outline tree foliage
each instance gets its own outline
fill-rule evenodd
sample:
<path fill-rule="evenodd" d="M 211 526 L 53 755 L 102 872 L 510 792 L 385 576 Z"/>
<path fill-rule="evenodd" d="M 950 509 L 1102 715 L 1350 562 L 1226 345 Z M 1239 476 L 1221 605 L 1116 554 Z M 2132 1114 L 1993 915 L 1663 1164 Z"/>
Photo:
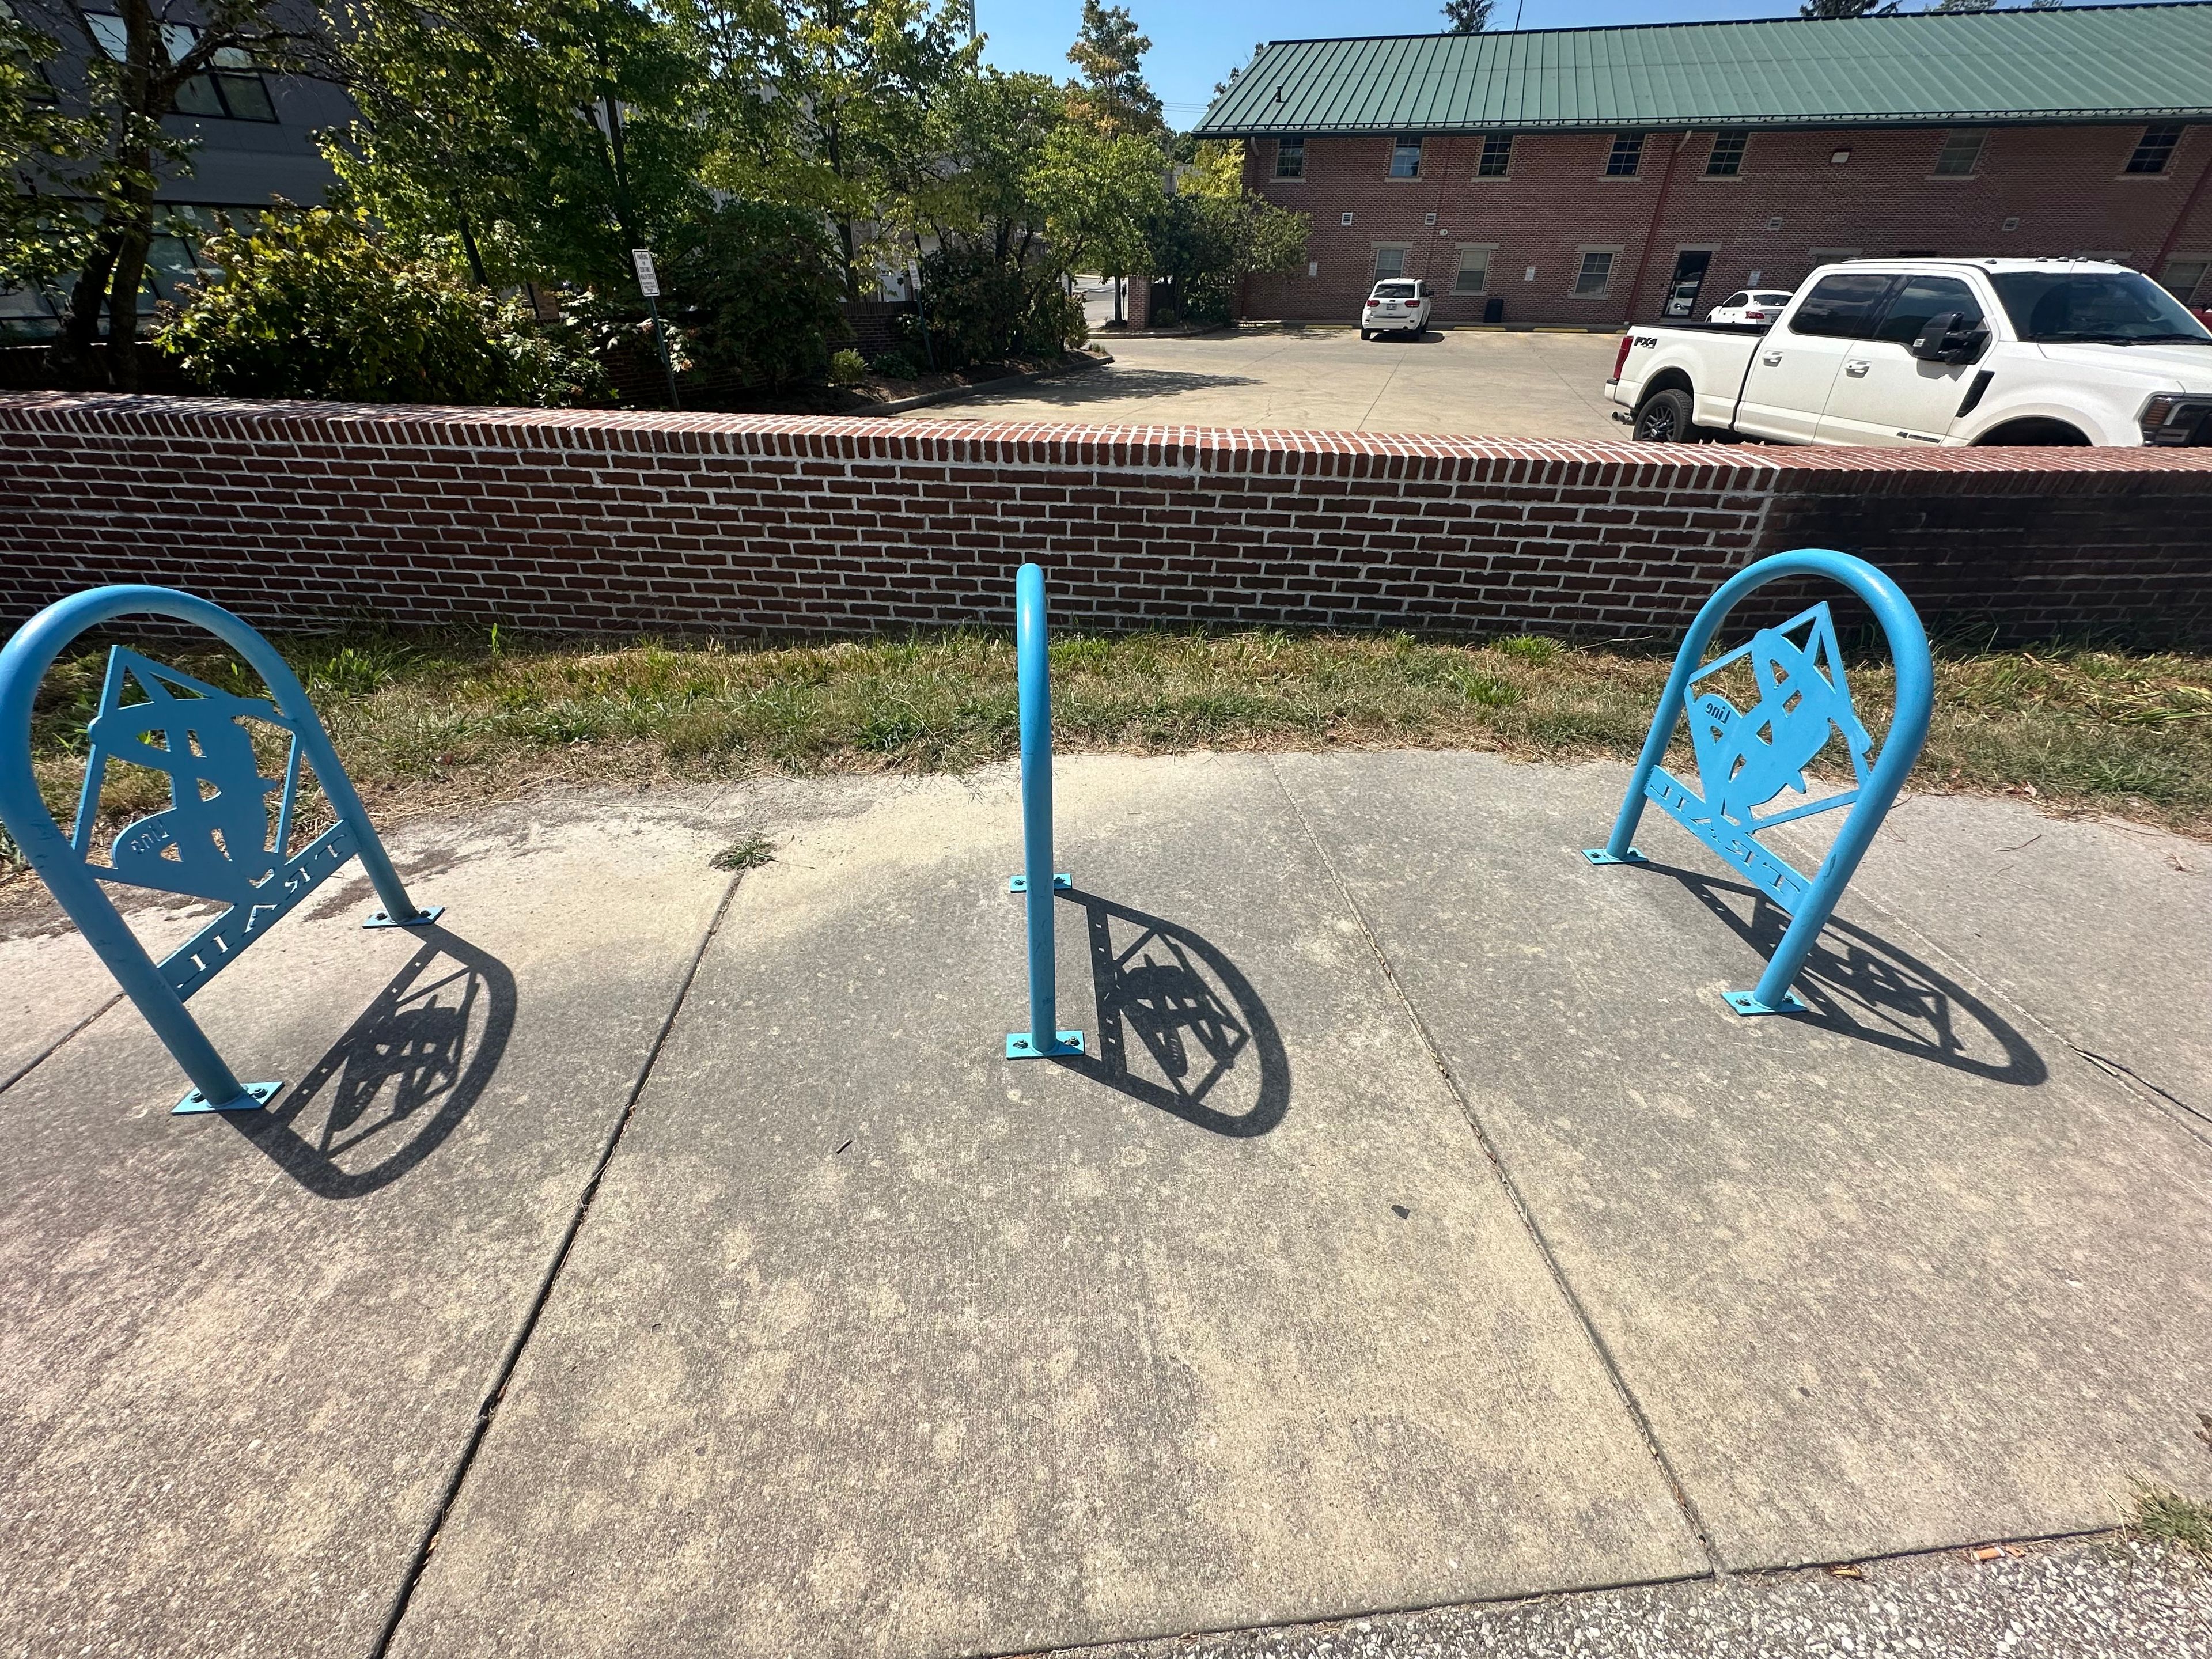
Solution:
<path fill-rule="evenodd" d="M 1097 0 L 1085 0 L 1079 34 L 1066 57 L 1077 66 L 1079 79 L 1069 91 L 1068 109 L 1071 118 L 1109 138 L 1131 134 L 1162 141 L 1167 137 L 1161 101 L 1151 88 L 1142 71 L 1141 60 L 1153 43 L 1139 31 L 1126 6 L 1102 6 Z"/>
<path fill-rule="evenodd" d="M 1466 34 L 1485 32 L 1489 28 L 1493 8 L 1492 0 L 1443 0 L 1443 14 L 1450 33 Z"/>
<path fill-rule="evenodd" d="M 695 367 L 746 386 L 776 388 L 822 378 L 834 348 L 846 337 L 837 305 L 844 289 L 844 267 L 819 214 L 791 204 L 731 199 L 689 222 L 678 232 L 663 278 L 689 337 L 688 354 Z"/>
<path fill-rule="evenodd" d="M 14 11 L 56 64 L 78 66 L 64 81 L 56 113 L 67 111 L 66 192 L 46 193 L 40 211 L 54 236 L 57 255 L 75 269 L 57 353 L 79 374 L 88 374 L 92 348 L 106 322 L 110 344 L 108 371 L 113 385 L 136 388 L 138 299 L 156 226 L 155 193 L 162 179 L 186 171 L 192 142 L 164 130 L 161 118 L 177 107 L 179 94 L 226 70 L 246 71 L 256 66 L 318 71 L 328 65 L 321 21 L 305 0 L 202 0 L 188 8 L 179 0 L 115 0 L 112 13 L 88 11 L 74 0 L 13 0 Z"/>
<path fill-rule="evenodd" d="M 450 404 L 548 404 L 568 400 L 596 381 L 596 368 L 535 324 L 526 307 L 465 284 L 443 265 L 410 259 L 354 215 L 322 209 L 272 216 L 256 230 L 228 229 L 207 240 L 203 252 L 222 279 L 191 286 L 183 304 L 167 311 L 154 338 L 191 380 L 209 391 L 233 395 Z"/>

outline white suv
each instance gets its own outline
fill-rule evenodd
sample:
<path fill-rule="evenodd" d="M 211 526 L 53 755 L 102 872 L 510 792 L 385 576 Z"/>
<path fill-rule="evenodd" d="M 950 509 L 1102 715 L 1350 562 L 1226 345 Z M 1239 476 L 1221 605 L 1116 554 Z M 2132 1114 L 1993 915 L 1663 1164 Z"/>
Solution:
<path fill-rule="evenodd" d="M 1433 307 L 1433 291 L 1425 282 L 1407 278 L 1386 278 L 1376 282 L 1364 307 L 1360 326 L 1363 341 L 1384 333 L 1404 332 L 1418 337 L 1427 324 Z"/>

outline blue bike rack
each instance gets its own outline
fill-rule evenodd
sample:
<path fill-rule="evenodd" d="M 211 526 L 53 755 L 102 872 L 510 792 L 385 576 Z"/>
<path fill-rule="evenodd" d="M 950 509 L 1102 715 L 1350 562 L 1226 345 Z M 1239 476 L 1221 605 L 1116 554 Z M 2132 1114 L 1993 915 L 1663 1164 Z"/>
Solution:
<path fill-rule="evenodd" d="M 240 1083 L 185 1008 L 185 1001 L 350 859 L 358 856 L 384 906 L 365 927 L 422 926 L 436 921 L 443 908 L 417 909 L 408 896 L 298 679 L 259 634 L 222 608 L 189 593 L 149 586 L 110 586 L 80 592 L 43 610 L 0 648 L 0 822 L 194 1085 L 174 1112 L 258 1110 L 280 1091 L 282 1082 Z M 47 809 L 32 771 L 31 729 L 36 691 L 52 663 L 79 635 L 121 615 L 149 613 L 194 624 L 221 638 L 258 673 L 271 697 L 245 697 L 207 684 L 121 646 L 112 647 L 99 708 L 89 725 L 86 772 L 72 830 L 65 835 Z M 228 908 L 157 966 L 120 916 L 102 884 L 137 886 L 225 902 Z M 148 767 L 168 775 L 171 805 L 123 829 L 104 864 L 93 861 L 101 784 L 112 761 Z M 310 769 L 339 821 L 301 849 L 289 850 L 302 763 Z M 245 719 L 284 731 L 291 738 L 282 780 L 261 775 Z M 282 790 L 271 824 L 268 797 Z"/>
<path fill-rule="evenodd" d="M 1035 562 L 1021 566 L 1016 581 L 1017 639 L 1024 871 L 1009 880 L 1008 891 L 1025 895 L 1030 1026 L 1028 1030 L 1007 1035 L 1005 1056 L 1011 1060 L 1083 1054 L 1082 1031 L 1057 1030 L 1054 893 L 1073 884 L 1070 874 L 1053 871 L 1053 807 L 1048 645 L 1043 572 Z"/>
<path fill-rule="evenodd" d="M 1791 916 L 1790 925 L 1754 989 L 1723 993 L 1729 1007 L 1746 1016 L 1805 1010 L 1790 988 L 1923 748 L 1932 710 L 1934 669 L 1924 629 L 1907 598 L 1885 574 L 1861 559 L 1826 549 L 1804 549 L 1759 559 L 1723 584 L 1704 605 L 1681 644 L 1607 847 L 1583 853 L 1594 866 L 1648 862 L 1632 843 L 1644 802 L 1652 799 Z M 1796 576 L 1826 576 L 1851 589 L 1874 612 L 1887 637 L 1895 670 L 1896 704 L 1879 752 L 1853 707 L 1828 605 L 1824 600 L 1700 669 L 1698 661 L 1729 612 L 1747 594 L 1774 581 Z M 1767 827 L 1847 806 L 1851 811 L 1810 881 L 1755 838 Z M 1832 732 L 1841 732 L 1856 776 L 1854 787 L 1760 816 L 1756 810 L 1788 790 L 1808 793 L 1803 769 L 1832 740 Z M 1741 711 L 1717 690 L 1696 691 L 1701 681 L 1747 659 L 1759 694 L 1753 708 Z M 1661 764 L 1679 720 L 1687 717 L 1700 787 L 1694 792 Z"/>

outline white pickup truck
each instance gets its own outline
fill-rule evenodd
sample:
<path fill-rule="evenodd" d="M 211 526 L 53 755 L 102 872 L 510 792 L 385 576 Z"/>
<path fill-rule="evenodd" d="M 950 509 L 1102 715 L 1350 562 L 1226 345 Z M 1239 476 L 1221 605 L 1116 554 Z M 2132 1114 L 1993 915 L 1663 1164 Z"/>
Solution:
<path fill-rule="evenodd" d="M 2212 445 L 2212 335 L 2183 305 L 2139 272 L 2104 261 L 1995 259 L 1860 259 L 1818 268 L 1771 325 L 1637 324 L 1623 337 L 1606 393 L 1638 440 L 1665 442 L 1739 435 L 1782 442 L 1840 446 L 2090 445 L 2116 447 Z"/>

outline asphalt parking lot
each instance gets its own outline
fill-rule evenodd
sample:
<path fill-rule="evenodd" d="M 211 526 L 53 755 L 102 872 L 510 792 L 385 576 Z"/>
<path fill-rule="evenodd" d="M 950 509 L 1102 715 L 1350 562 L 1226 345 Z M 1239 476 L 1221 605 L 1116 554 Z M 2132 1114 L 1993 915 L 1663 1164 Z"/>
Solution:
<path fill-rule="evenodd" d="M 1100 339 L 1115 360 L 1103 369 L 915 411 L 907 419 L 993 419 L 1125 424 L 1188 424 L 1442 434 L 1587 441 L 1622 440 L 1626 429 L 1612 420 L 1601 391 L 1619 342 L 1614 334 L 1455 331 L 1363 342 L 1353 329 L 1255 330 L 1200 337 Z"/>

